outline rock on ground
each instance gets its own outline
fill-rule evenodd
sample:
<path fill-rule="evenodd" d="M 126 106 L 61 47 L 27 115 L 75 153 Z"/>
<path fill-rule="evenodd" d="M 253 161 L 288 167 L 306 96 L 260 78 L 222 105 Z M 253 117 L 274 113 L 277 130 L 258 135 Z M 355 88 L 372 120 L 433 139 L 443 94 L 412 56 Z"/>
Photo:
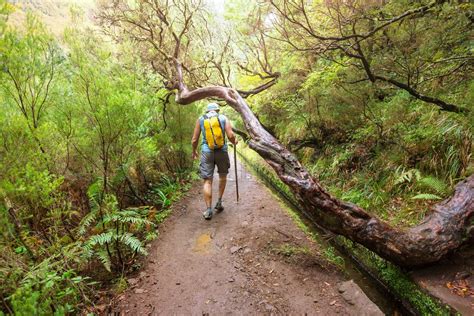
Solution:
<path fill-rule="evenodd" d="M 367 316 L 383 316 L 384 314 L 366 295 L 361 289 L 353 280 L 349 280 L 340 284 L 338 288 L 339 291 L 346 302 L 353 306 L 353 311 L 354 315 Z"/>

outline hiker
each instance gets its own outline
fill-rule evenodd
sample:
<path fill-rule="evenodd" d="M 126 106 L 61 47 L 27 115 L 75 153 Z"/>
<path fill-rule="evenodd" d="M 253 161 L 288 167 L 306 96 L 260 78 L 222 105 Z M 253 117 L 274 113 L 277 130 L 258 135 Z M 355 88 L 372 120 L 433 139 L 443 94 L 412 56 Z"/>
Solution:
<path fill-rule="evenodd" d="M 219 195 L 218 200 L 214 208 L 217 213 L 224 210 L 222 199 L 226 184 L 226 178 L 230 167 L 230 163 L 227 148 L 226 136 L 235 146 L 238 142 L 232 130 L 231 122 L 223 114 L 219 114 L 219 106 L 215 103 L 209 103 L 206 109 L 206 113 L 198 119 L 197 119 L 192 139 L 192 155 L 193 159 L 197 159 L 198 155 L 197 148 L 200 135 L 202 135 L 201 150 L 201 157 L 199 170 L 201 178 L 204 180 L 203 187 L 204 199 L 207 207 L 202 216 L 207 220 L 211 219 L 213 215 L 212 202 L 212 185 L 214 170 L 216 164 L 219 175 Z"/>

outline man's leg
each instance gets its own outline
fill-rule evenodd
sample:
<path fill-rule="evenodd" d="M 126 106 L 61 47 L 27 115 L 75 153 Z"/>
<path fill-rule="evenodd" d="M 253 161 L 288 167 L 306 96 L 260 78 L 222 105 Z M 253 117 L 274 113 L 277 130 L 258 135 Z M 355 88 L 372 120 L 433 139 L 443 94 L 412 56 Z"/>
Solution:
<path fill-rule="evenodd" d="M 219 199 L 222 199 L 222 197 L 224 193 L 226 185 L 226 182 L 227 174 L 220 174 L 219 177 Z"/>
<path fill-rule="evenodd" d="M 218 168 L 219 178 L 219 197 L 216 205 L 215 208 L 217 212 L 220 212 L 224 210 L 224 208 L 222 204 L 222 198 L 225 190 L 226 184 L 226 180 L 229 168 L 230 168 L 230 163 L 227 151 L 220 151 L 215 153 L 215 158 L 216 164 Z"/>
<path fill-rule="evenodd" d="M 208 178 L 210 179 L 204 179 L 203 188 L 204 197 L 205 203 L 207 208 L 211 208 L 212 202 L 212 178 Z M 220 182 L 219 183 L 220 185 Z"/>
<path fill-rule="evenodd" d="M 212 219 L 213 213 L 212 206 L 212 182 L 214 170 L 214 154 L 210 153 L 202 152 L 201 157 L 200 169 L 201 177 L 204 181 L 203 184 L 203 188 L 204 200 L 206 205 L 206 209 L 203 213 L 203 217 L 208 220 Z"/>
<path fill-rule="evenodd" d="M 226 180 L 227 174 L 220 174 L 219 177 L 219 195 L 218 200 L 216 204 L 215 208 L 217 212 L 220 212 L 224 210 L 224 208 L 222 204 L 222 198 L 225 190 L 226 184 Z"/>

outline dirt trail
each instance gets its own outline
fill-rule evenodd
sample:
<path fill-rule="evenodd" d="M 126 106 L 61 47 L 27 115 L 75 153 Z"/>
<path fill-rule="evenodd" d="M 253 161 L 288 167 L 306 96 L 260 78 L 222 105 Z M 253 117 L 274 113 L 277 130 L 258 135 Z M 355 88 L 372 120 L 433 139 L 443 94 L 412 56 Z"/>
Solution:
<path fill-rule="evenodd" d="M 239 185 L 241 200 L 237 205 L 235 201 L 235 188 L 234 171 L 231 167 L 224 199 L 225 211 L 215 215 L 211 221 L 206 221 L 202 218 L 203 202 L 200 183 L 196 183 L 181 201 L 175 204 L 173 214 L 160 227 L 160 236 L 152 245 L 150 252 L 139 275 L 129 278 L 130 288 L 117 299 L 113 311 L 128 315 L 165 315 L 282 314 L 312 315 L 317 314 L 353 314 L 357 307 L 346 302 L 338 291 L 338 284 L 346 279 L 342 274 L 326 263 L 318 254 L 318 246 L 307 238 L 303 232 L 299 230 L 274 196 L 239 164 Z M 212 191 L 217 193 L 217 180 Z"/>

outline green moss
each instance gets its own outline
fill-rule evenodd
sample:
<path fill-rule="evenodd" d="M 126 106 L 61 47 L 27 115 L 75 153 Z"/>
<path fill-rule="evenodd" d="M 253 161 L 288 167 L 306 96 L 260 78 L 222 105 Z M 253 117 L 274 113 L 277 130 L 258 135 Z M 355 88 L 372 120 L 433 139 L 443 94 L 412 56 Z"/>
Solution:
<path fill-rule="evenodd" d="M 408 275 L 395 265 L 383 259 L 373 252 L 361 246 L 356 244 L 342 236 L 337 236 L 337 242 L 343 245 L 362 262 L 367 267 L 376 273 L 377 277 L 404 301 L 406 301 L 418 312 L 422 315 L 450 315 L 450 308 L 441 304 L 436 300 L 422 291 L 418 285 L 412 281 Z"/>
<path fill-rule="evenodd" d="M 299 246 L 286 243 L 285 243 L 278 246 L 272 248 L 271 251 L 278 254 L 288 257 L 290 257 L 301 254 L 310 254 L 310 250 L 306 247 Z"/>
<path fill-rule="evenodd" d="M 342 267 L 344 266 L 345 262 L 343 258 L 337 254 L 336 250 L 334 247 L 330 246 L 324 250 L 324 256 L 331 262 L 337 266 Z"/>

